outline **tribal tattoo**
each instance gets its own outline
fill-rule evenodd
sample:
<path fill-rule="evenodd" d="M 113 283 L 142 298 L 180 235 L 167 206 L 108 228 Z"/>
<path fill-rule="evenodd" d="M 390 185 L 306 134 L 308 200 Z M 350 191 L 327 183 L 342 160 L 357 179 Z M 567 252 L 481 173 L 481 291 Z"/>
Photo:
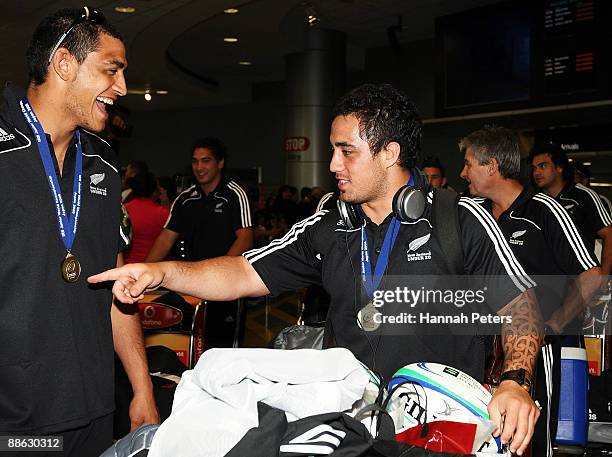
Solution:
<path fill-rule="evenodd" d="M 543 339 L 543 324 L 536 297 L 532 289 L 530 289 L 520 295 L 503 309 L 504 314 L 512 316 L 511 322 L 502 325 L 502 340 L 504 352 L 504 362 L 503 371 L 524 369 L 529 373 L 529 377 L 532 378 L 536 361 Z"/>

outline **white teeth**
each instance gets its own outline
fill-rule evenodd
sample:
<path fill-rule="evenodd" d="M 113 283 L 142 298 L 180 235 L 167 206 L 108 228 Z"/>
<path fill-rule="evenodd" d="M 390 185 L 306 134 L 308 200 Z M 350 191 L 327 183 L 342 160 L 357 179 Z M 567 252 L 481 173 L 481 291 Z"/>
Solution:
<path fill-rule="evenodd" d="M 110 98 L 99 96 L 96 99 L 101 102 L 108 105 L 113 105 L 114 103 L 114 101 Z"/>

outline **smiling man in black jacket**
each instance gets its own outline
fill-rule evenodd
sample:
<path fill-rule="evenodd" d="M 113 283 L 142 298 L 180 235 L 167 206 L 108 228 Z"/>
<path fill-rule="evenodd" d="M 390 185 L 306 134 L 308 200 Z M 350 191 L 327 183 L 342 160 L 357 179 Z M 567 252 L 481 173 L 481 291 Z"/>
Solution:
<path fill-rule="evenodd" d="M 86 8 L 71 10 L 62 10 L 44 19 L 34 32 L 26 55 L 30 74 L 27 92 L 8 84 L 0 117 L 0 130 L 5 133 L 0 144 L 0 223 L 3 227 L 0 247 L 3 294 L 0 300 L 0 436 L 53 435 L 63 437 L 64 456 L 97 456 L 112 443 L 112 413 L 114 409 L 113 345 L 127 370 L 135 393 L 130 410 L 133 427 L 158 420 L 146 361 L 137 309 L 113 303 L 110 291 L 89 286 L 85 278 L 91 272 L 121 264 L 119 253 L 125 241 L 120 231 L 120 182 L 117 157 L 108 144 L 93 133 L 103 129 L 108 118 L 107 107 L 126 94 L 124 71 L 127 64 L 124 45 L 119 34 L 94 10 Z M 27 455 L 27 447 L 19 449 L 18 456 Z M 44 455 L 38 449 L 34 455 Z"/>

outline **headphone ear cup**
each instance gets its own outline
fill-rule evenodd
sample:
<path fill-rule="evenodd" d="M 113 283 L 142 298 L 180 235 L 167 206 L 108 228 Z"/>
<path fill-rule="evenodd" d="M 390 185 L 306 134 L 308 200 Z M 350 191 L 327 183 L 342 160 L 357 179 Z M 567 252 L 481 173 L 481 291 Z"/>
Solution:
<path fill-rule="evenodd" d="M 362 224 L 362 218 L 358 212 L 355 206 L 349 203 L 344 202 L 338 198 L 337 201 L 337 206 L 342 220 L 349 230 L 351 230 L 360 227 Z"/>
<path fill-rule="evenodd" d="M 423 215 L 426 206 L 425 195 L 421 190 L 406 185 L 399 189 L 394 196 L 392 204 L 394 213 L 400 221 L 409 222 L 418 220 Z"/>

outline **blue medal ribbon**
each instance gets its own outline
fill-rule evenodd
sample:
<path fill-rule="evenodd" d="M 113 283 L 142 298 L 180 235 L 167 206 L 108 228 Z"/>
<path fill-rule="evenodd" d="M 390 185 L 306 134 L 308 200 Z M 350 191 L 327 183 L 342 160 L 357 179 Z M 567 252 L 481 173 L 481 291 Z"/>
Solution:
<path fill-rule="evenodd" d="M 370 300 L 379 286 L 388 264 L 390 253 L 392 250 L 399 232 L 401 225 L 400 221 L 394 216 L 387 230 L 380 253 L 375 266 L 374 275 L 372 272 L 370 258 L 368 250 L 367 235 L 364 223 L 361 228 L 361 269 L 362 281 L 365 287 Z M 414 186 L 414 179 L 412 173 L 408 185 Z"/>
<path fill-rule="evenodd" d="M 375 266 L 374 274 L 372 275 L 371 263 L 368 251 L 367 236 L 365 228 L 365 223 L 361 228 L 361 268 L 362 280 L 365 286 L 369 298 L 371 300 L 380 283 L 387 267 L 390 253 L 396 240 L 401 224 L 394 216 L 387 230 L 380 253 Z"/>
<path fill-rule="evenodd" d="M 70 215 L 67 214 L 63 200 L 59 183 L 54 167 L 49 146 L 43 129 L 40 123 L 26 98 L 20 102 L 22 112 L 32 131 L 36 139 L 39 152 L 55 204 L 59 230 L 61 238 L 68 253 L 70 253 L 73 245 L 77 230 L 81 204 L 82 172 L 82 149 L 80 139 L 80 132 L 76 129 L 76 160 L 73 185 L 72 202 Z"/>

